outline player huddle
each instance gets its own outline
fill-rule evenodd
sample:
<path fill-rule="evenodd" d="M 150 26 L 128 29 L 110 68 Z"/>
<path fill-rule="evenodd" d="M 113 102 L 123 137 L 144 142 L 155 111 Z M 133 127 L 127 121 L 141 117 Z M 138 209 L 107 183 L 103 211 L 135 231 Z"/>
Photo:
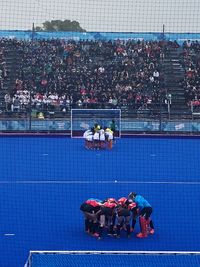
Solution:
<path fill-rule="evenodd" d="M 100 149 L 104 149 L 109 148 L 107 149 L 112 149 L 113 146 L 114 132 L 111 128 L 107 127 L 103 128 L 103 127 L 97 124 L 94 124 L 96 125 L 92 128 L 84 132 L 83 137 L 85 140 L 85 148 L 90 149 L 95 149 L 99 150 Z"/>
<path fill-rule="evenodd" d="M 142 196 L 133 192 L 132 192 L 126 197 L 122 197 L 117 200 L 113 198 L 108 198 L 104 200 L 100 200 L 95 198 L 91 198 L 87 200 L 80 206 L 80 210 L 84 213 L 85 227 L 85 231 L 89 234 L 100 239 L 101 239 L 105 231 L 109 235 L 118 238 L 120 237 L 122 231 L 125 231 L 128 238 L 134 230 L 137 219 L 139 217 L 139 221 L 141 230 L 136 236 L 139 238 L 144 238 L 148 236 L 148 234 L 154 234 L 154 229 L 153 222 L 151 218 L 152 208 L 148 201 Z"/>

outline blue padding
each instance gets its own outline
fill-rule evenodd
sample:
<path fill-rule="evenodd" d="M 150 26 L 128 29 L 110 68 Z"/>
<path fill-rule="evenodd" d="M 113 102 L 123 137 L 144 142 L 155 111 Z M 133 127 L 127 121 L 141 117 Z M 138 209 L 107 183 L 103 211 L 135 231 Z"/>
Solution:
<path fill-rule="evenodd" d="M 73 40 L 77 41 L 82 40 L 90 40 L 94 41 L 103 40 L 113 40 L 111 41 L 120 40 L 131 40 L 129 39 L 137 40 L 158 41 L 163 39 L 163 33 L 161 32 L 37 32 L 27 31 L 16 31 L 12 30 L 8 31 L 2 30 L 0 32 L 0 37 L 9 38 L 15 38 L 21 40 L 32 40 L 32 38 L 40 40 L 47 39 L 45 40 L 54 39 L 58 39 Z M 200 33 L 168 33 L 166 32 L 164 36 L 166 40 L 176 41 L 180 44 L 187 40 L 195 41 L 200 39 Z"/>

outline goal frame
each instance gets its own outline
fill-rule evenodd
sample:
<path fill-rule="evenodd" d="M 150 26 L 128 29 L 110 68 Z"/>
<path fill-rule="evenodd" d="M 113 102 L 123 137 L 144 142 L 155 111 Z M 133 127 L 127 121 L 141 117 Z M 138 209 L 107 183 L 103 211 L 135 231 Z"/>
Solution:
<path fill-rule="evenodd" d="M 71 115 L 70 119 L 71 123 L 71 129 L 70 134 L 71 138 L 82 138 L 82 136 L 73 136 L 73 125 L 72 121 L 73 117 L 73 111 L 94 111 L 95 114 L 95 111 L 101 111 L 99 110 L 106 111 L 119 111 L 119 127 L 118 131 L 119 133 L 117 137 L 115 138 L 121 138 L 121 109 L 71 109 Z"/>

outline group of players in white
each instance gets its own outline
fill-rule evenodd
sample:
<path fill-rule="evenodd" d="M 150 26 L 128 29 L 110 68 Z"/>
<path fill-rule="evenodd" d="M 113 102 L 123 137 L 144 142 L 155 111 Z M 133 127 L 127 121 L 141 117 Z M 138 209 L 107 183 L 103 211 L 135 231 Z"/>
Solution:
<path fill-rule="evenodd" d="M 84 132 L 83 137 L 85 141 L 85 148 L 88 149 L 96 149 L 94 150 L 104 149 L 109 148 L 107 149 L 112 149 L 113 146 L 114 134 L 113 130 L 111 128 L 107 127 L 104 128 L 97 124 L 95 124 L 95 125 L 93 128 L 89 129 Z"/>
<path fill-rule="evenodd" d="M 85 227 L 85 231 L 89 234 L 99 239 L 100 239 L 104 236 L 104 232 L 107 232 L 107 235 L 119 238 L 122 232 L 125 231 L 128 238 L 131 236 L 131 231 L 133 233 L 136 223 L 138 217 L 141 231 L 135 236 L 138 238 L 146 238 L 150 234 L 154 234 L 154 226 L 151 217 L 152 212 L 152 208 L 148 201 L 142 196 L 133 192 L 132 192 L 126 197 L 122 197 L 117 200 L 113 198 L 108 198 L 103 201 L 95 198 L 91 198 L 82 203 L 80 210 L 84 213 Z"/>

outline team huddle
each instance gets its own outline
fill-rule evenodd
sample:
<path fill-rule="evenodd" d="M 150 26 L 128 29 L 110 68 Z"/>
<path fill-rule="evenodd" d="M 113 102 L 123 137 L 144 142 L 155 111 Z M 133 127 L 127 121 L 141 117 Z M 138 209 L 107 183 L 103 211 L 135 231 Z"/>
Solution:
<path fill-rule="evenodd" d="M 154 226 L 151 217 L 152 212 L 152 208 L 148 201 L 142 196 L 133 192 L 132 192 L 126 197 L 122 197 L 117 200 L 113 198 L 108 198 L 104 200 L 93 198 L 88 199 L 80 206 L 80 210 L 84 213 L 85 227 L 85 231 L 89 234 L 100 239 L 102 238 L 105 232 L 109 235 L 114 237 L 119 238 L 122 232 L 125 231 L 128 238 L 131 236 L 131 232 L 133 232 L 136 224 L 137 218 L 139 218 L 139 220 L 141 231 L 136 236 L 139 238 L 144 238 L 148 236 L 148 234 L 154 234 Z"/>
<path fill-rule="evenodd" d="M 95 124 L 95 126 L 90 129 L 86 130 L 83 135 L 83 137 L 85 140 L 85 148 L 88 149 L 96 149 L 94 150 L 104 149 L 109 148 L 107 149 L 112 149 L 113 145 L 114 136 L 115 128 L 111 126 L 112 127 L 103 127 L 97 124 Z M 114 124 L 114 120 L 112 124 L 113 126 Z"/>

